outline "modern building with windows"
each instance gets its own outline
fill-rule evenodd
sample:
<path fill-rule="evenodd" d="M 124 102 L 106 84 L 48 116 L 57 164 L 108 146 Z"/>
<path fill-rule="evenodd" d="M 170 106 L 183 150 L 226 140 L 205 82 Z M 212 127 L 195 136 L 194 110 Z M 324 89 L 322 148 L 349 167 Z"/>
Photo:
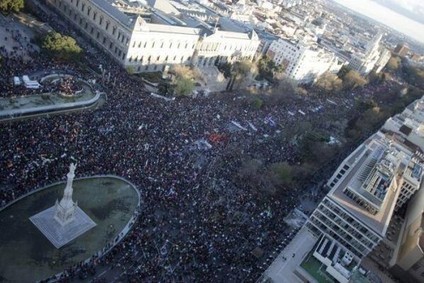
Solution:
<path fill-rule="evenodd" d="M 111 56 L 122 66 L 133 72 L 143 72 L 162 71 L 173 65 L 181 64 L 186 65 L 205 65 L 217 61 L 227 61 L 231 62 L 244 59 L 252 60 L 260 43 L 259 39 L 254 31 L 247 33 L 222 31 L 196 19 L 186 22 L 172 15 L 168 15 L 161 11 L 153 9 L 148 13 L 129 13 L 130 9 L 126 6 L 125 13 L 105 0 L 46 0 L 53 6 L 69 21 Z"/>
<path fill-rule="evenodd" d="M 306 226 L 317 238 L 325 239 L 342 252 L 337 260 L 333 260 L 336 256 L 335 251 L 323 254 L 316 250 L 314 256 L 327 265 L 327 271 L 340 282 L 348 282 L 353 269 L 352 262 L 359 264 L 364 257 L 369 254 L 386 235 L 389 224 L 401 197 L 404 203 L 412 196 L 410 187 L 421 186 L 422 174 L 422 159 L 414 153 L 413 148 L 392 138 L 392 136 L 379 131 L 362 144 L 343 161 L 327 183 L 330 191 L 318 206 L 309 219 Z M 341 260 L 345 255 L 352 260 Z"/>
<path fill-rule="evenodd" d="M 392 273 L 405 282 L 411 283 L 416 282 L 424 282 L 424 190 L 420 190 L 410 201 L 405 217 L 405 220 L 402 226 L 400 236 L 390 264 Z"/>

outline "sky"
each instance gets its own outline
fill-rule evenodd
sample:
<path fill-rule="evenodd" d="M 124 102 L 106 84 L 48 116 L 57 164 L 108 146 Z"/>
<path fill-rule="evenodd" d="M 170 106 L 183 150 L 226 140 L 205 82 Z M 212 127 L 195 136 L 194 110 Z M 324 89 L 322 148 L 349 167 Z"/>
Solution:
<path fill-rule="evenodd" d="M 424 17 L 424 0 L 376 0 L 382 2 L 388 2 L 385 4 L 391 4 L 390 9 L 370 0 L 334 0 L 334 1 L 355 11 L 378 21 L 396 30 L 409 36 L 422 43 L 424 43 L 424 24 L 419 23 L 403 15 L 397 13 L 392 10 L 396 8 L 393 3 L 396 5 L 423 17 Z"/>

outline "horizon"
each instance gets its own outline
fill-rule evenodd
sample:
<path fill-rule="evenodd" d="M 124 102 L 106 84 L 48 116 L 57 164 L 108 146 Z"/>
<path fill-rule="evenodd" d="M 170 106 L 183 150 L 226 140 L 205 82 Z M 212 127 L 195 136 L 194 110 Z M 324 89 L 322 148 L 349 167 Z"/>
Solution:
<path fill-rule="evenodd" d="M 424 45 L 424 24 L 422 24 L 409 17 L 408 17 L 378 3 L 371 0 L 333 0 L 334 2 L 354 11 L 360 14 L 370 18 L 391 28 L 415 40 Z"/>

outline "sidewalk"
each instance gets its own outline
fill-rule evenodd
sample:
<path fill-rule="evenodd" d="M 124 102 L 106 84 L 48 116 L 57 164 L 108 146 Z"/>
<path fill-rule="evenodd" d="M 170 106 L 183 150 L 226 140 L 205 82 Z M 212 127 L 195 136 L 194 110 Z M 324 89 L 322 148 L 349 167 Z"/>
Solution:
<path fill-rule="evenodd" d="M 291 283 L 302 282 L 294 273 L 304 259 L 315 244 L 317 240 L 306 228 L 302 228 L 296 235 L 293 239 L 286 247 L 277 257 L 264 273 L 263 279 L 265 280 L 270 277 L 273 281 L 271 282 L 287 283 Z M 285 257 L 286 259 L 282 258 Z"/>

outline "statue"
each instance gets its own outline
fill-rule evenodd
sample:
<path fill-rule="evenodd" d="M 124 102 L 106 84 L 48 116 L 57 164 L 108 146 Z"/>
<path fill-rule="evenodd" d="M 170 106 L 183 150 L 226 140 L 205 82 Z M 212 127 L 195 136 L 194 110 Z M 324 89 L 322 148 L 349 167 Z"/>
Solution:
<path fill-rule="evenodd" d="M 76 164 L 71 163 L 69 167 L 69 172 L 67 173 L 67 177 L 66 188 L 65 186 L 63 197 L 60 201 L 57 198 L 55 205 L 36 214 L 30 217 L 31 222 L 39 229 L 56 248 L 60 248 L 86 232 L 97 225 L 78 205 L 72 198 L 73 192 L 73 182 L 75 175 Z"/>
<path fill-rule="evenodd" d="M 55 208 L 55 213 L 54 218 L 61 226 L 65 226 L 71 222 L 75 219 L 75 211 L 77 207 L 77 202 L 73 202 L 72 197 L 73 190 L 72 185 L 75 174 L 76 165 L 74 163 L 70 163 L 69 172 L 67 175 L 67 183 L 64 191 L 64 195 L 60 202 L 56 199 Z"/>

